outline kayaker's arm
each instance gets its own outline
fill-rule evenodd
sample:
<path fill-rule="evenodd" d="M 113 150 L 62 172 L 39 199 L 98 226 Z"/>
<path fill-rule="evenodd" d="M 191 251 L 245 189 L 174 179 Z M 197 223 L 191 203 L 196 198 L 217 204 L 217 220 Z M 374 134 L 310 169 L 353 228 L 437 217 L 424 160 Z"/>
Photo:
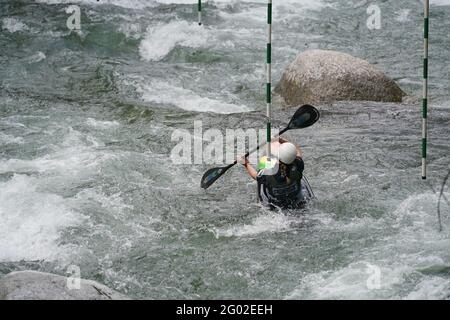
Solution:
<path fill-rule="evenodd" d="M 297 157 L 299 158 L 303 158 L 303 153 L 301 149 L 298 145 L 296 145 L 297 151 Z"/>
<path fill-rule="evenodd" d="M 254 167 L 248 162 L 248 161 L 247 159 L 247 163 L 244 165 L 249 175 L 255 180 L 257 179 L 257 176 L 258 174 Z"/>
<path fill-rule="evenodd" d="M 250 176 L 255 180 L 257 179 L 258 172 L 255 169 L 250 163 L 248 159 L 249 158 L 241 158 L 237 161 L 240 163 L 244 166 Z"/>

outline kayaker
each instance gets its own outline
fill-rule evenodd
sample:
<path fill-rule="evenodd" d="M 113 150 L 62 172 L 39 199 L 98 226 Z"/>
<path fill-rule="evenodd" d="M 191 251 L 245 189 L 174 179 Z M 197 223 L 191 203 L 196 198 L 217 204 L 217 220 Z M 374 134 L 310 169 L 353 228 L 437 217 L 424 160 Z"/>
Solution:
<path fill-rule="evenodd" d="M 240 158 L 239 161 L 246 169 L 249 175 L 258 182 L 258 195 L 262 204 L 273 209 L 276 208 L 292 209 L 304 207 L 305 201 L 305 197 L 302 193 L 302 179 L 304 167 L 304 163 L 302 159 L 302 151 L 299 147 L 284 139 L 280 138 L 279 141 L 271 143 L 272 154 L 278 154 L 278 163 L 275 156 L 270 160 L 266 157 L 261 158 L 260 163 L 257 170 L 250 164 L 247 158 Z"/>

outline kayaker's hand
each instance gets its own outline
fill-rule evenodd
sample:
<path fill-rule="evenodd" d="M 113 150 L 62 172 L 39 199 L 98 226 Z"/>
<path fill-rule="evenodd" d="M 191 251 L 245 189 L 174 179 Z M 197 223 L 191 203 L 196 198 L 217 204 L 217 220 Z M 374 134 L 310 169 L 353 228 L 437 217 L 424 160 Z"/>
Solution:
<path fill-rule="evenodd" d="M 243 156 L 242 156 L 237 158 L 237 162 L 245 167 L 246 167 L 249 161 L 247 160 L 249 159 Z"/>

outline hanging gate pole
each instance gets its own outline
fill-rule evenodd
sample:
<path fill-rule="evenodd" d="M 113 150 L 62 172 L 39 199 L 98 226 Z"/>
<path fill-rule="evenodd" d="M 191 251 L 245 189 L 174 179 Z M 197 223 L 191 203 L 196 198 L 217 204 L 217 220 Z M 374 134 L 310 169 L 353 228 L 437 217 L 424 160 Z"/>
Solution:
<path fill-rule="evenodd" d="M 202 4 L 201 0 L 198 0 L 198 24 L 201 25 L 202 25 Z"/>
<path fill-rule="evenodd" d="M 428 107 L 428 49 L 429 41 L 428 37 L 429 31 L 429 0 L 425 0 L 424 3 L 424 49 L 423 72 L 423 94 L 422 127 L 422 179 L 426 180 L 427 176 L 427 135 L 428 127 L 427 129 Z"/>
<path fill-rule="evenodd" d="M 266 110 L 267 124 L 267 157 L 270 158 L 271 156 L 271 130 L 272 132 L 271 123 L 271 118 L 272 96 L 271 90 L 272 74 L 271 66 L 272 54 L 272 0 L 268 0 L 267 15 L 268 31 L 268 35 L 266 59 L 266 69 L 267 75 L 266 92 L 267 112 Z"/>

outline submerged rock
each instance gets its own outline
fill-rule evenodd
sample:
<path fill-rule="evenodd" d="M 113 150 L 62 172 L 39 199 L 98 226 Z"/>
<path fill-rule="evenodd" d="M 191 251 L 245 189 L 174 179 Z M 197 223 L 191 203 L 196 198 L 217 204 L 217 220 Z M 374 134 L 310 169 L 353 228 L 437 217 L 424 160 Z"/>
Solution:
<path fill-rule="evenodd" d="M 129 298 L 124 295 L 113 290 L 95 281 L 80 279 L 79 287 L 71 281 L 71 279 L 63 276 L 33 271 L 22 271 L 20 272 L 12 272 L 0 279 L 0 300 L 128 300 Z"/>
<path fill-rule="evenodd" d="M 341 52 L 320 50 L 310 50 L 299 55 L 286 69 L 279 84 L 275 87 L 275 92 L 283 97 L 286 103 L 290 105 L 296 105 L 320 103 L 327 103 L 335 101 L 355 100 L 362 101 L 401 102 L 405 94 L 394 81 L 366 61 Z"/>

